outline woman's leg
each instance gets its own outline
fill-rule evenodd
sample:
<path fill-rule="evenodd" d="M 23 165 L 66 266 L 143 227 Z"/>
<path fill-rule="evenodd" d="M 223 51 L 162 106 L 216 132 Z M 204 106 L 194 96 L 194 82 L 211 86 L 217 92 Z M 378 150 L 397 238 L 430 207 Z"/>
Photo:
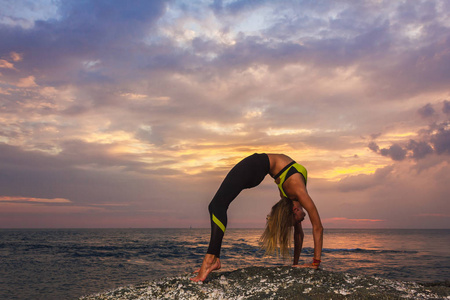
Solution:
<path fill-rule="evenodd" d="M 191 280 L 196 281 L 205 280 L 207 275 L 213 270 L 220 268 L 220 251 L 224 234 L 227 226 L 227 211 L 230 204 L 239 194 L 243 189 L 250 188 L 258 185 L 269 172 L 270 164 L 267 155 L 263 154 L 255 154 L 244 159 L 232 168 L 222 183 L 208 207 L 210 215 L 211 225 L 211 237 L 207 253 L 197 276 Z"/>

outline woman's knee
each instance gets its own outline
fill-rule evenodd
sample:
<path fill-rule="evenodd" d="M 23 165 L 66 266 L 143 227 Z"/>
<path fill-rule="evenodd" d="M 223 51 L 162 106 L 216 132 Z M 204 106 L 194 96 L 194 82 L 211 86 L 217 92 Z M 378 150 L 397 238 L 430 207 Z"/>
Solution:
<path fill-rule="evenodd" d="M 217 217 L 226 215 L 227 209 L 228 211 L 228 205 L 224 202 L 226 201 L 220 201 L 220 199 L 213 199 L 210 203 L 208 207 L 208 210 L 211 216 L 213 214 L 217 216 Z"/>

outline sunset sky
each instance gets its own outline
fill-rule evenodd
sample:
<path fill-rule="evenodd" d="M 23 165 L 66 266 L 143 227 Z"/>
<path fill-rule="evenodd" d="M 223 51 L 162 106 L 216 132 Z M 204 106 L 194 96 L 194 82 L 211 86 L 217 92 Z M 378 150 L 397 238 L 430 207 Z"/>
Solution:
<path fill-rule="evenodd" d="M 325 228 L 450 228 L 450 1 L 377 1 L 273 1 L 253 0 L 219 1 L 112 1 L 0 0 L 0 228 L 65 227 L 209 227 L 208 204 L 229 169 L 243 158 L 254 153 L 285 153 L 305 166 L 309 171 L 308 190 L 318 209 Z M 280 196 L 276 186 L 268 175 L 259 187 L 242 192 L 228 210 L 228 227 L 263 227 L 267 213 Z"/>

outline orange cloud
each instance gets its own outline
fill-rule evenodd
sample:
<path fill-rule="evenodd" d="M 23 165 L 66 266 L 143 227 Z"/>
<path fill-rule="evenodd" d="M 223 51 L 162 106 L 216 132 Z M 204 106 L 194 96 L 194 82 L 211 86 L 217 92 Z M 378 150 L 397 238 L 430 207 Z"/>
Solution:
<path fill-rule="evenodd" d="M 0 201 L 0 211 L 3 215 L 7 214 L 36 215 L 36 216 L 44 214 L 47 215 L 68 214 L 81 213 L 92 214 L 96 214 L 107 210 L 101 207 L 84 206 L 62 205 L 43 205 L 42 202 L 40 204 L 32 201 L 26 202 L 17 201 L 15 202 Z"/>
<path fill-rule="evenodd" d="M 9 93 L 8 91 L 1 88 L 0 89 L 0 94 L 6 95 L 10 95 L 10 91 Z M 1 73 L 0 75 L 1 77 Z"/>
<path fill-rule="evenodd" d="M 16 202 L 37 203 L 71 203 L 71 201 L 67 199 L 63 198 L 55 198 L 51 199 L 43 198 L 25 197 L 15 196 L 1 196 L 0 198 L 0 202 Z"/>
<path fill-rule="evenodd" d="M 13 64 L 5 60 L 1 59 L 0 60 L 0 68 L 11 69 L 15 69 Z"/>
<path fill-rule="evenodd" d="M 21 78 L 17 84 L 18 87 L 23 87 L 27 88 L 30 87 L 34 87 L 38 85 L 35 82 L 35 77 L 33 76 L 27 76 L 29 77 Z"/>
<path fill-rule="evenodd" d="M 11 52 L 10 54 L 11 58 L 14 62 L 21 61 L 23 58 L 24 57 L 20 54 L 16 52 Z"/>
<path fill-rule="evenodd" d="M 0 59 L 0 68 L 16 70 L 13 63 L 10 62 L 4 59 Z M 11 59 L 15 62 L 21 61 L 23 57 L 19 53 L 13 52 L 11 52 L 10 55 Z"/>

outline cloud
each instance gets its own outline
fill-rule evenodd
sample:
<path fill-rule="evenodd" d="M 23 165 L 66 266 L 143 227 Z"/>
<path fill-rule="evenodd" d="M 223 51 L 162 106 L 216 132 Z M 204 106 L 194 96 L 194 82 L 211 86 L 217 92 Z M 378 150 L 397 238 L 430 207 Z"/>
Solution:
<path fill-rule="evenodd" d="M 404 159 L 405 159 L 407 151 L 401 147 L 401 146 L 397 144 L 394 144 L 387 148 L 380 149 L 380 154 L 384 156 L 387 156 L 393 159 L 393 160 L 400 161 Z"/>
<path fill-rule="evenodd" d="M 436 113 L 435 112 L 431 104 L 429 103 L 427 104 L 418 110 L 419 115 L 423 117 L 423 118 L 427 118 L 432 116 Z"/>
<path fill-rule="evenodd" d="M 44 198 L 23 197 L 18 196 L 0 196 L 0 202 L 22 203 L 37 203 L 52 204 L 71 203 L 71 201 L 67 199 L 61 198 L 46 199 Z"/>
<path fill-rule="evenodd" d="M 387 166 L 382 168 L 378 168 L 373 174 L 361 174 L 353 176 L 348 176 L 344 178 L 339 181 L 338 187 L 341 192 L 348 192 L 361 191 L 369 189 L 373 189 L 387 183 L 387 179 L 392 175 L 394 168 L 393 166 Z"/>
<path fill-rule="evenodd" d="M 27 1 L 9 4 L 0 13 L 0 102 L 0 185 L 3 195 L 21 195 L 38 199 L 68 199 L 91 219 L 89 207 L 102 208 L 96 217 L 107 222 L 110 215 L 121 215 L 124 222 L 155 224 L 167 218 L 200 222 L 209 199 L 229 169 L 244 156 L 257 152 L 285 153 L 307 166 L 311 176 L 309 187 L 317 196 L 323 218 L 338 216 L 349 219 L 386 220 L 385 226 L 392 225 L 394 212 L 402 216 L 406 206 L 409 217 L 419 201 L 409 185 L 420 174 L 429 187 L 431 213 L 444 209 L 440 203 L 447 186 L 442 180 L 448 167 L 448 117 L 450 106 L 448 99 L 449 59 L 448 3 L 436 1 L 411 1 L 404 3 L 389 1 L 360 1 L 353 3 L 338 1 L 311 2 L 273 1 L 215 1 L 210 5 L 189 1 L 67 1 L 42 4 L 35 10 Z M 247 203 L 263 203 L 251 216 L 263 215 L 262 223 L 273 198 L 279 197 L 275 187 L 269 182 L 259 187 L 264 193 L 251 194 L 236 205 L 241 224 L 258 224 L 258 220 L 244 221 L 246 216 L 239 213 Z M 393 211 L 378 209 L 378 200 L 383 206 L 386 201 L 400 204 Z M 160 213 L 146 223 L 144 211 Z M 399 226 L 411 223 L 405 218 Z"/>
<path fill-rule="evenodd" d="M 114 50 L 144 37 L 151 32 L 151 28 L 165 10 L 166 1 L 136 1 L 131 5 L 119 1 L 113 4 L 103 1 L 88 2 L 70 1 L 59 2 L 58 17 L 45 20 L 36 20 L 31 28 L 11 27 L 4 24 L 0 25 L 0 35 L 3 41 L 7 41 L 0 46 L 0 52 L 12 53 L 13 60 L 20 62 L 22 67 L 28 70 L 38 69 L 46 75 L 48 81 L 59 82 L 65 84 L 82 79 L 84 65 L 80 61 L 95 61 L 104 55 L 103 64 L 113 67 L 118 61 L 122 61 L 127 58 Z M 102 75 L 107 76 L 107 72 L 104 70 L 85 72 L 84 75 L 98 76 Z M 19 60 L 24 57 L 26 58 L 26 65 L 23 60 Z M 73 71 L 67 72 L 69 67 Z M 125 66 L 129 62 L 123 62 Z M 84 80 L 92 80 L 92 77 Z"/>
<path fill-rule="evenodd" d="M 384 148 L 380 149 L 379 145 L 374 141 L 370 142 L 367 147 L 374 152 L 384 156 L 390 157 L 393 161 L 400 161 L 410 157 L 416 161 L 422 159 L 431 154 L 444 155 L 450 153 L 450 130 L 446 110 L 447 101 L 445 99 L 442 103 L 443 107 L 443 115 L 438 114 L 437 112 L 430 103 L 428 103 L 417 110 L 418 114 L 421 118 L 426 120 L 431 118 L 431 121 L 438 119 L 446 119 L 446 120 L 438 123 L 434 122 L 429 124 L 427 128 L 422 128 L 416 133 L 416 137 L 400 143 L 394 143 L 388 148 Z M 380 134 L 371 136 L 375 139 L 380 138 Z"/>
<path fill-rule="evenodd" d="M 11 59 L 15 62 L 18 62 L 22 60 L 23 58 L 24 57 L 20 54 L 15 52 L 11 52 L 10 55 Z"/>
<path fill-rule="evenodd" d="M 3 59 L 0 59 L 0 68 L 9 69 L 15 69 L 14 66 L 15 65 Z"/>
<path fill-rule="evenodd" d="M 16 85 L 18 87 L 25 88 L 36 87 L 37 85 L 35 81 L 35 77 L 33 76 L 28 76 L 30 77 L 23 78 L 22 77 Z"/>
<path fill-rule="evenodd" d="M 443 103 L 443 112 L 448 115 L 449 113 L 450 115 L 450 101 L 446 100 L 444 100 Z"/>
<path fill-rule="evenodd" d="M 412 158 L 417 160 L 423 158 L 429 154 L 433 153 L 434 151 L 432 147 L 428 143 L 423 141 L 419 142 L 413 141 L 415 140 L 410 140 L 410 142 L 408 146 L 407 147 L 408 150 L 412 150 Z"/>
<path fill-rule="evenodd" d="M 450 209 L 447 195 L 450 191 L 449 186 L 442 183 L 450 179 L 448 172 L 448 162 L 435 155 L 431 155 L 415 163 L 407 160 L 399 161 L 394 161 L 388 166 L 377 170 L 374 174 L 361 175 L 350 175 L 328 187 L 321 184 L 315 187 L 310 193 L 317 205 L 321 214 L 331 218 L 337 216 L 353 219 L 371 219 L 386 220 L 382 224 L 383 228 L 403 228 L 407 223 L 409 228 L 448 228 L 448 218 L 436 218 L 423 216 L 419 219 L 414 216 L 421 214 L 444 214 Z M 339 226 L 335 223 L 331 223 L 327 226 Z"/>
<path fill-rule="evenodd" d="M 0 89 L 0 94 L 6 95 L 10 95 L 10 93 L 8 91 L 1 88 Z"/>
<path fill-rule="evenodd" d="M 431 143 L 432 143 L 437 154 L 450 154 L 450 128 L 449 123 L 442 123 L 437 126 L 436 131 L 432 134 L 431 139 Z"/>
<path fill-rule="evenodd" d="M 380 151 L 379 150 L 379 146 L 376 143 L 372 141 L 372 142 L 369 143 L 368 148 L 373 151 L 376 152 Z"/>
<path fill-rule="evenodd" d="M 371 142 L 368 146 L 372 151 L 388 157 L 395 161 L 401 161 L 407 158 L 411 158 L 418 160 L 425 158 L 427 155 L 435 153 L 439 155 L 450 153 L 450 130 L 446 129 L 447 125 L 446 123 L 441 125 L 438 129 L 429 135 L 427 141 L 417 141 L 412 139 L 404 147 L 398 144 L 394 144 L 387 148 L 380 149 L 378 145 L 374 142 Z"/>

